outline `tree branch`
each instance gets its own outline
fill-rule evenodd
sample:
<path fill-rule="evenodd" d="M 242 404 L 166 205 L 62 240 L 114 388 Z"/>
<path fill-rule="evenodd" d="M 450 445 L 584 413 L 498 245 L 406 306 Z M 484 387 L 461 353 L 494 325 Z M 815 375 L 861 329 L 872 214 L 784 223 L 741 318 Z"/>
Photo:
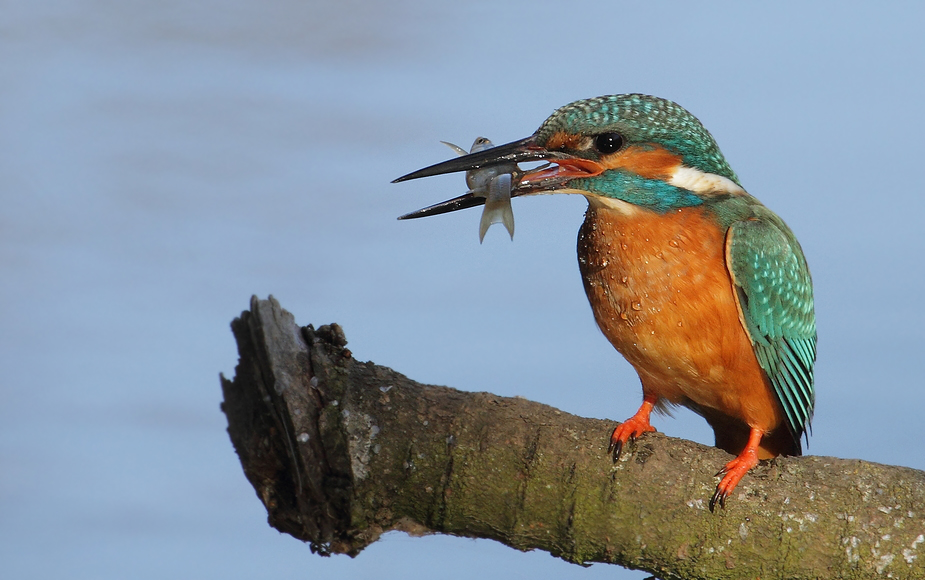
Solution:
<path fill-rule="evenodd" d="M 614 466 L 605 450 L 613 422 L 578 417 L 532 401 L 419 384 L 388 368 L 354 360 L 339 325 L 300 328 L 272 297 L 268 300 L 252 299 L 251 308 L 232 323 L 240 357 L 233 382 L 221 377 L 230 436 L 246 474 L 268 511 L 271 526 L 309 543 L 314 552 L 356 554 L 388 530 L 490 538 L 520 550 L 540 549 L 574 563 L 606 562 L 648 571 L 664 579 L 783 578 L 925 578 L 925 473 L 911 469 L 826 457 L 779 458 L 762 464 L 745 477 L 723 509 L 711 514 L 706 505 L 717 483 L 713 473 L 730 458 L 723 451 L 656 433 L 645 434 Z"/>

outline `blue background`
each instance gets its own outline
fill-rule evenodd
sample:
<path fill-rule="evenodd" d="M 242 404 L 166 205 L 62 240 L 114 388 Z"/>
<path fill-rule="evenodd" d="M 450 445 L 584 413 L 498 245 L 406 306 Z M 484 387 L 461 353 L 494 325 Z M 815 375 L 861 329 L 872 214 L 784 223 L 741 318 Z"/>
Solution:
<path fill-rule="evenodd" d="M 925 468 L 921 351 L 925 332 L 922 177 L 925 46 L 921 4 L 753 3 L 470 2 L 138 1 L 0 2 L 0 576 L 7 578 L 408 578 L 643 578 L 645 574 L 604 565 L 581 568 L 540 553 L 523 554 L 490 541 L 390 533 L 356 558 L 312 556 L 307 546 L 268 527 L 264 510 L 245 478 L 225 432 L 218 372 L 232 376 L 237 354 L 228 325 L 254 295 L 274 294 L 301 324 L 342 323 L 356 357 L 392 367 L 419 381 L 528 397 L 583 416 L 626 419 L 640 403 L 639 379 L 596 329 L 580 283 L 574 242 L 586 203 L 578 196 L 548 196 L 515 200 L 516 240 L 496 225 L 478 245 L 478 209 L 404 223 L 394 217 L 463 192 L 462 176 L 452 175 L 392 186 L 390 179 L 453 155 L 438 140 L 468 145 L 479 134 L 501 143 L 527 136 L 557 107 L 576 99 L 618 92 L 644 92 L 673 99 L 695 113 L 711 130 L 745 187 L 786 219 L 801 240 L 814 274 L 819 332 L 818 397 L 810 453 Z M 654 425 L 671 435 L 712 443 L 704 421 L 682 409 Z"/>

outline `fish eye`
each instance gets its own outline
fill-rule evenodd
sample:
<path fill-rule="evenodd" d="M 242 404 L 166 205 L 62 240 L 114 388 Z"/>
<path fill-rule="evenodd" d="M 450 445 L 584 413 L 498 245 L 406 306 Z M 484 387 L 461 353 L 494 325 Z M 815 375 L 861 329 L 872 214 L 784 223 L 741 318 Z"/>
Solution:
<path fill-rule="evenodd" d="M 624 145 L 624 139 L 621 134 L 614 132 L 610 132 L 597 135 L 594 142 L 595 149 L 602 154 L 609 154 L 618 151 Z"/>

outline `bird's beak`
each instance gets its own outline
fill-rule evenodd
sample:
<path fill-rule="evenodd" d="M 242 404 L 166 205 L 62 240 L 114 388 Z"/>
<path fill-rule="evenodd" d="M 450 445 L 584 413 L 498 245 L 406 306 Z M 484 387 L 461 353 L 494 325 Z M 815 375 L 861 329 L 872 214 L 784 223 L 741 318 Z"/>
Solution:
<path fill-rule="evenodd" d="M 518 171 L 513 174 L 511 197 L 555 191 L 570 179 L 579 176 L 587 177 L 601 173 L 604 169 L 599 164 L 558 151 L 550 151 L 537 144 L 535 135 L 520 140 L 462 156 L 421 169 L 395 179 L 392 183 L 455 172 L 478 170 L 495 166 L 535 161 L 549 161 L 555 164 L 551 167 L 547 165 L 527 171 Z M 485 204 L 485 197 L 467 193 L 461 196 L 401 216 L 397 219 L 409 219 L 432 216 Z"/>

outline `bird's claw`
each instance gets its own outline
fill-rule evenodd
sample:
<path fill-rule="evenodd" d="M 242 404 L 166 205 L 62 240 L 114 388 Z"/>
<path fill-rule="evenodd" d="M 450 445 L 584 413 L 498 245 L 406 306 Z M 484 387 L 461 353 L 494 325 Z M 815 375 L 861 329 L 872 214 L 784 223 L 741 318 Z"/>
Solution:
<path fill-rule="evenodd" d="M 753 447 L 747 447 L 742 453 L 719 470 L 714 477 L 722 477 L 709 503 L 710 512 L 714 512 L 715 507 L 718 503 L 721 508 L 725 509 L 725 501 L 729 496 L 747 472 L 758 464 L 757 453 Z"/>
<path fill-rule="evenodd" d="M 621 439 L 615 439 L 613 434 L 612 434 L 610 443 L 607 451 L 612 455 L 613 462 L 616 463 L 619 459 L 624 446 L 625 441 Z M 626 441 L 635 442 L 636 436 L 631 434 Z M 616 428 L 613 432 L 616 433 Z"/>
<path fill-rule="evenodd" d="M 634 416 L 623 423 L 615 427 L 611 435 L 608 450 L 612 457 L 614 464 L 618 461 L 621 455 L 623 449 L 627 442 L 633 442 L 644 433 L 656 430 L 649 423 L 647 419 L 642 420 Z"/>

